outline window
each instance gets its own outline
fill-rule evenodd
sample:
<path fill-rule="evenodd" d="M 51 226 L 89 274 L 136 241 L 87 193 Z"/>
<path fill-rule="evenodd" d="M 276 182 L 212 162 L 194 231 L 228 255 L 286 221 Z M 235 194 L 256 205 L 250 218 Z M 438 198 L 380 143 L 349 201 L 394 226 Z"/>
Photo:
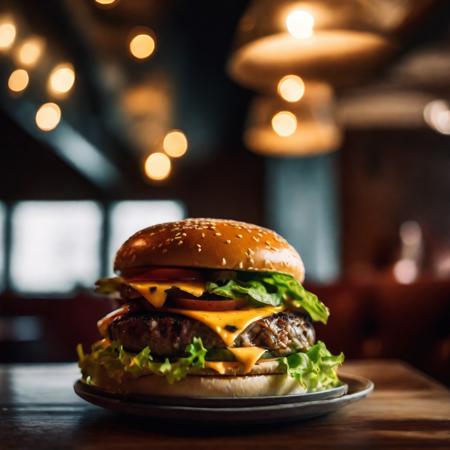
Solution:
<path fill-rule="evenodd" d="M 102 214 L 100 207 L 94 201 L 26 201 L 17 204 L 14 208 L 12 215 L 12 240 L 10 270 L 12 287 L 19 292 L 36 293 L 47 293 L 52 292 L 67 293 L 79 286 L 91 286 L 100 273 L 100 242 L 101 236 Z"/>
<path fill-rule="evenodd" d="M 112 266 L 115 254 L 122 243 L 135 232 L 143 228 L 159 223 L 180 220 L 185 216 L 185 211 L 184 207 L 180 202 L 174 201 L 124 201 L 115 203 L 111 209 L 110 220 L 111 228 L 111 232 L 109 244 L 109 259 L 110 263 L 109 267 L 112 271 Z"/>

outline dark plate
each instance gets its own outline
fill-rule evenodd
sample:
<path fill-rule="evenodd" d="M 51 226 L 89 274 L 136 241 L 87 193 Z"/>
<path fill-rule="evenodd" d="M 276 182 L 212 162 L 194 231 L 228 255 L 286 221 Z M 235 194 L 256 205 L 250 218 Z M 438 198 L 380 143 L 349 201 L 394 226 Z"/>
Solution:
<path fill-rule="evenodd" d="M 373 389 L 373 383 L 368 379 L 351 375 L 340 375 L 341 380 L 345 383 L 344 390 L 339 394 L 326 397 L 317 397 L 318 394 L 328 394 L 335 389 L 322 392 L 291 396 L 261 398 L 256 400 L 270 399 L 268 404 L 243 404 L 248 399 L 238 398 L 206 399 L 212 402 L 209 406 L 205 406 L 204 399 L 186 399 L 189 403 L 176 403 L 176 398 L 172 399 L 171 404 L 153 402 L 150 397 L 137 399 L 131 396 L 113 396 L 77 380 L 74 386 L 75 392 L 82 398 L 95 405 L 125 414 L 177 421 L 210 423 L 221 422 L 245 424 L 243 423 L 258 423 L 301 420 L 328 414 L 348 404 L 367 396 Z M 347 386 L 347 393 L 344 393 Z"/>
<path fill-rule="evenodd" d="M 96 396 L 129 402 L 150 404 L 155 405 L 178 406 L 205 407 L 215 408 L 220 407 L 264 406 L 269 405 L 289 403 L 298 403 L 308 401 L 339 397 L 348 392 L 348 385 L 344 383 L 340 386 L 322 391 L 294 395 L 276 396 L 250 397 L 178 397 L 135 395 L 131 394 L 125 395 L 112 394 L 94 386 L 88 385 L 79 380 L 75 385 L 75 391 L 82 397 L 88 393 Z"/>

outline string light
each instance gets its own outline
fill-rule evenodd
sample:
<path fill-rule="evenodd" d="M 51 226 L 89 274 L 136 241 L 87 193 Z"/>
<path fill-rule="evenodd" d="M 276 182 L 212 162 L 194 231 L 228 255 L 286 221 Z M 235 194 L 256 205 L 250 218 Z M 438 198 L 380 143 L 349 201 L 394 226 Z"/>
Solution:
<path fill-rule="evenodd" d="M 12 91 L 17 93 L 25 90 L 29 83 L 29 76 L 26 70 L 22 69 L 15 69 L 11 74 L 8 80 L 8 88 Z"/>
<path fill-rule="evenodd" d="M 148 178 L 155 180 L 162 180 L 168 177 L 171 171 L 171 162 L 169 157 L 165 154 L 161 152 L 156 152 L 149 155 L 146 160 L 144 166 L 145 172 Z"/>
<path fill-rule="evenodd" d="M 163 149 L 169 156 L 174 158 L 178 158 L 182 156 L 186 153 L 188 146 L 188 142 L 186 137 L 184 133 L 178 130 L 174 130 L 168 133 L 167 133 L 163 141 Z"/>
<path fill-rule="evenodd" d="M 46 131 L 50 131 L 56 128 L 59 123 L 61 119 L 61 109 L 57 104 L 49 102 L 44 104 L 37 110 L 35 118 L 36 124 L 41 130 Z"/>
<path fill-rule="evenodd" d="M 16 27 L 14 23 L 9 19 L 4 18 L 0 20 L 0 50 L 6 50 L 10 48 L 14 42 L 16 35 Z"/>
<path fill-rule="evenodd" d="M 17 63 L 23 66 L 31 68 L 35 66 L 42 54 L 44 46 L 44 40 L 39 37 L 34 36 L 27 39 L 21 44 L 16 53 L 16 59 Z"/>
<path fill-rule="evenodd" d="M 305 10 L 301 9 L 295 9 L 288 14 L 286 18 L 286 27 L 288 31 L 294 38 L 299 39 L 305 39 L 309 38 L 313 35 L 314 31 L 314 18 L 311 13 Z"/>
<path fill-rule="evenodd" d="M 64 94 L 68 92 L 73 87 L 75 80 L 75 73 L 74 69 L 72 65 L 68 63 L 64 63 L 59 65 L 54 68 L 50 74 L 48 82 L 48 90 L 52 93 L 58 95 Z"/>
<path fill-rule="evenodd" d="M 129 46 L 130 53 L 137 59 L 145 59 L 151 56 L 154 52 L 156 45 L 155 40 L 150 34 L 146 33 L 141 33 L 134 35 L 130 41 Z"/>
<path fill-rule="evenodd" d="M 272 127 L 276 134 L 283 137 L 287 137 L 292 135 L 296 131 L 297 125 L 297 120 L 296 116 L 292 113 L 288 111 L 280 111 L 273 116 L 271 122 Z"/>
<path fill-rule="evenodd" d="M 289 102 L 296 102 L 300 100 L 303 96 L 305 92 L 305 86 L 304 82 L 301 77 L 294 75 L 287 75 L 279 81 L 277 88 L 278 94 L 285 100 Z"/>

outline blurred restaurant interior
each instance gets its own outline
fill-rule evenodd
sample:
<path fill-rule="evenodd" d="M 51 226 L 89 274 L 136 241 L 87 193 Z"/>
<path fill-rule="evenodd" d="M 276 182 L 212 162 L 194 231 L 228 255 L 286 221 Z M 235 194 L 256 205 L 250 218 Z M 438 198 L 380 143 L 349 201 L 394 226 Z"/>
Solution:
<path fill-rule="evenodd" d="M 252 1 L 120 0 L 1 0 L 0 5 L 0 106 L 1 150 L 0 175 L 0 362 L 73 361 L 77 342 L 87 345 L 97 339 L 96 319 L 113 308 L 110 302 L 91 293 L 96 278 L 111 275 L 114 252 L 131 233 L 145 226 L 186 217 L 232 218 L 276 229 L 298 249 L 306 264 L 306 284 L 330 307 L 330 324 L 318 331 L 333 352 L 344 351 L 347 358 L 401 358 L 444 382 L 450 383 L 450 1 L 435 0 L 256 0 Z"/>

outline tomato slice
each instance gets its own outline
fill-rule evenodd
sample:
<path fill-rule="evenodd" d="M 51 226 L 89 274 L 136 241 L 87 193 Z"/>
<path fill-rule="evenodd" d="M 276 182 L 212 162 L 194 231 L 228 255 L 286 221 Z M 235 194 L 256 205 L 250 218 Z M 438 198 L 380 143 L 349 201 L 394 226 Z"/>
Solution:
<path fill-rule="evenodd" d="M 124 277 L 130 280 L 143 281 L 147 280 L 158 281 L 187 281 L 202 280 L 202 276 L 200 272 L 194 270 L 181 268 L 152 268 L 148 269 L 134 269 L 122 274 Z"/>
<path fill-rule="evenodd" d="M 246 305 L 247 301 L 244 299 L 229 299 L 219 300 L 197 299 L 177 298 L 173 298 L 172 301 L 174 305 L 180 308 L 185 309 L 207 311 L 220 311 L 235 310 L 241 308 Z"/>

